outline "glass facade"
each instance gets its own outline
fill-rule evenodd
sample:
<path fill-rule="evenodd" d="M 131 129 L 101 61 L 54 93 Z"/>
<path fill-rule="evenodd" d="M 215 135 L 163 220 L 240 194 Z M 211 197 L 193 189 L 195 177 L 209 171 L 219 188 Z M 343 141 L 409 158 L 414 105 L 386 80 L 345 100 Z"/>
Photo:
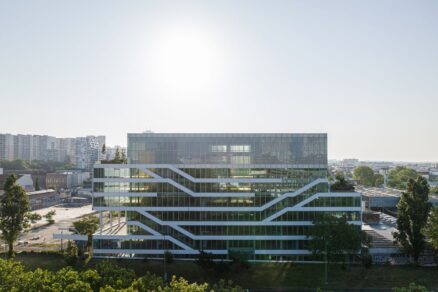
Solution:
<path fill-rule="evenodd" d="M 243 253 L 251 260 L 309 260 L 306 232 L 320 212 L 329 212 L 336 216 L 347 216 L 348 220 L 361 222 L 360 195 L 356 193 L 344 193 L 340 195 L 329 193 L 327 177 L 327 134 L 146 134 L 128 134 L 128 154 L 129 164 L 112 165 L 108 164 L 95 165 L 93 184 L 94 195 L 93 206 L 97 211 L 118 210 L 126 213 L 128 235 L 120 239 L 95 239 L 95 253 L 114 250 L 138 256 L 161 257 L 165 249 L 171 252 L 178 258 L 194 258 L 200 250 L 213 253 L 219 258 L 225 259 L 235 252 Z"/>
<path fill-rule="evenodd" d="M 235 165 L 244 164 L 294 164 L 327 165 L 327 134 L 321 134 L 165 134 L 145 133 L 143 134 L 128 134 L 128 155 L 130 163 L 167 164 L 230 164 Z"/>

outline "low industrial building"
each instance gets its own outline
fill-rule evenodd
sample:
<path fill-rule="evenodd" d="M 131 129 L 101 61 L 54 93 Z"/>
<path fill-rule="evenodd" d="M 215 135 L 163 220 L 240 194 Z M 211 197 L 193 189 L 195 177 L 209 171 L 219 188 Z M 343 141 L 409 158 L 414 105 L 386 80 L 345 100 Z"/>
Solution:
<path fill-rule="evenodd" d="M 396 189 L 388 188 L 381 188 L 371 187 L 367 188 L 359 186 L 357 186 L 355 190 L 362 193 L 362 199 L 364 203 L 365 210 L 376 210 L 381 211 L 384 209 L 388 210 L 395 211 L 397 203 L 399 202 L 402 191 Z"/>
<path fill-rule="evenodd" d="M 59 204 L 61 199 L 60 196 L 55 190 L 51 189 L 46 189 L 48 190 L 40 190 L 38 191 L 28 192 L 29 200 L 32 211 L 33 210 L 50 207 Z"/>
<path fill-rule="evenodd" d="M 396 212 L 397 206 L 403 191 L 401 190 L 390 188 L 383 188 L 371 187 L 367 188 L 359 186 L 356 186 L 356 191 L 362 193 L 362 199 L 364 206 L 364 210 L 382 211 L 387 210 L 385 211 Z M 434 206 L 438 206 L 438 196 L 429 193 L 429 200 Z"/>
<path fill-rule="evenodd" d="M 81 186 L 85 180 L 90 178 L 90 172 L 57 172 L 55 173 L 48 173 L 46 176 L 46 184 L 47 186 L 56 190 L 65 189 L 71 189 L 72 187 Z"/>

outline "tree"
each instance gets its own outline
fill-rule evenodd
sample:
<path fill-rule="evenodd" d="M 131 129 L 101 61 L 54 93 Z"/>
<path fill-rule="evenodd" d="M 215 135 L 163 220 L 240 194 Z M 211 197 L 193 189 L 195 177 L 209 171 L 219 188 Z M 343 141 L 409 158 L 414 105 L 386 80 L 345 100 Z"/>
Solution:
<path fill-rule="evenodd" d="M 116 289 L 121 289 L 128 288 L 135 279 L 135 273 L 133 270 L 120 267 L 114 264 L 110 261 L 105 261 L 99 263 L 96 267 L 97 271 L 101 277 L 100 283 L 101 287 L 110 286 Z"/>
<path fill-rule="evenodd" d="M 327 254 L 328 261 L 329 261 L 341 255 L 343 260 L 345 255 L 357 253 L 360 250 L 363 238 L 360 228 L 357 226 L 349 224 L 345 216 L 340 217 L 336 217 L 330 214 L 322 214 L 316 218 L 313 223 L 314 225 L 309 228 L 307 235 L 309 239 L 309 248 L 315 256 L 320 256 Z"/>
<path fill-rule="evenodd" d="M 78 249 L 75 243 L 71 241 L 68 241 L 67 247 L 64 252 L 64 259 L 69 266 L 75 266 L 77 263 L 79 257 L 78 256 Z"/>
<path fill-rule="evenodd" d="M 374 186 L 375 179 L 374 176 L 374 172 L 370 167 L 366 166 L 359 166 L 354 169 L 353 174 L 353 178 L 359 182 L 359 184 L 366 186 Z"/>
<path fill-rule="evenodd" d="M 161 291 L 161 289 L 157 289 L 158 287 L 162 287 L 166 286 L 162 278 L 156 276 L 148 272 L 144 275 L 144 276 L 134 280 L 131 285 L 130 288 L 134 291 L 157 291 L 155 290 Z"/>
<path fill-rule="evenodd" d="M 374 174 L 374 187 L 381 187 L 384 183 L 384 176 L 382 174 L 378 173 Z"/>
<path fill-rule="evenodd" d="M 175 275 L 174 277 L 173 275 L 171 283 L 170 281 L 168 288 L 163 291 L 176 292 L 203 292 L 207 291 L 208 287 L 207 283 L 202 284 L 192 283 L 190 284 L 188 281 L 181 277 L 177 279 Z"/>
<path fill-rule="evenodd" d="M 24 268 L 21 262 L 0 259 L 0 291 L 12 291 L 13 286 L 14 287 L 17 280 L 18 276 L 23 274 L 24 272 Z"/>
<path fill-rule="evenodd" d="M 125 151 L 121 151 L 121 162 L 123 163 L 127 163 L 127 159 L 126 156 Z"/>
<path fill-rule="evenodd" d="M 425 244 L 425 238 L 422 232 L 424 227 L 426 226 L 428 215 L 431 208 L 431 204 L 428 200 L 429 188 L 427 181 L 419 175 L 416 180 L 410 179 L 407 185 L 407 191 L 402 193 L 399 203 L 397 205 L 397 231 L 393 233 L 396 242 L 399 243 L 406 252 L 413 257 L 415 263 L 418 263 L 419 254 L 423 251 Z"/>
<path fill-rule="evenodd" d="M 14 254 L 13 245 L 21 232 L 25 231 L 26 228 L 30 227 L 30 222 L 34 223 L 37 220 L 41 219 L 40 215 L 31 213 L 31 210 L 29 202 L 29 198 L 24 189 L 20 185 L 16 184 L 17 176 L 14 174 L 10 174 L 6 179 L 3 187 L 5 192 L 0 201 L 0 230 L 2 233 L 2 237 L 9 246 L 8 255 L 11 258 Z"/>
<path fill-rule="evenodd" d="M 72 269 L 72 267 L 65 267 L 58 271 L 54 276 L 52 288 L 55 291 L 66 291 L 70 292 L 83 291 L 91 292 L 93 291 L 89 283 L 87 283 L 81 280 L 79 272 Z"/>
<path fill-rule="evenodd" d="M 183 278 L 177 278 L 173 276 L 172 281 L 167 285 L 162 278 L 148 272 L 142 277 L 136 278 L 133 270 L 120 267 L 108 261 L 98 263 L 95 269 L 90 269 L 77 271 L 70 267 L 63 268 L 56 272 L 45 270 L 38 268 L 33 271 L 26 271 L 22 263 L 17 261 L 12 261 L 0 259 L 0 291 L 41 291 L 56 292 L 60 291 L 83 292 L 101 291 L 110 292 L 122 291 L 129 292 L 139 291 L 184 292 L 204 292 L 208 291 L 227 292 L 243 292 L 245 290 L 238 286 L 234 286 L 231 281 L 220 280 L 219 283 L 211 286 L 206 283 L 190 283 Z"/>
<path fill-rule="evenodd" d="M 399 288 L 397 287 L 392 289 L 393 291 L 394 292 L 428 292 L 428 289 L 425 287 L 421 285 L 418 285 L 414 283 L 410 283 L 408 287 L 403 287 Z"/>
<path fill-rule="evenodd" d="M 30 168 L 29 163 L 26 161 L 16 159 L 18 160 L 7 161 L 9 160 L 2 160 L 0 163 L 0 167 L 6 170 L 26 170 Z"/>
<path fill-rule="evenodd" d="M 50 211 L 43 216 L 47 221 L 50 225 L 55 223 L 55 220 L 53 218 L 55 214 L 56 216 L 56 212 L 57 211 L 54 210 Z"/>
<path fill-rule="evenodd" d="M 99 291 L 101 279 L 101 277 L 97 270 L 92 269 L 88 269 L 88 270 L 81 272 L 79 275 L 80 280 L 89 284 L 93 290 L 94 291 Z"/>
<path fill-rule="evenodd" d="M 101 152 L 102 154 L 106 154 L 106 146 L 107 145 L 103 144 Z"/>
<path fill-rule="evenodd" d="M 336 175 L 336 181 L 332 184 L 331 185 L 331 191 L 338 192 L 354 192 L 355 190 L 353 184 L 349 183 L 351 182 L 346 181 L 344 176 L 341 172 L 337 172 Z"/>
<path fill-rule="evenodd" d="M 99 219 L 96 217 L 91 215 L 86 217 L 85 217 L 80 220 L 73 223 L 74 228 L 76 234 L 87 235 L 87 252 L 88 250 L 90 257 L 92 253 L 92 238 L 94 233 L 98 230 L 99 226 Z"/>
<path fill-rule="evenodd" d="M 114 161 L 114 162 L 119 163 L 121 160 L 121 153 L 120 148 L 117 147 L 115 152 Z"/>
<path fill-rule="evenodd" d="M 430 193 L 438 195 L 438 186 L 433 186 L 435 187 L 431 187 L 430 192 Z"/>
<path fill-rule="evenodd" d="M 429 215 L 427 223 L 425 228 L 424 229 L 424 233 L 427 237 L 427 240 L 430 245 L 436 250 L 438 250 L 438 207 L 433 207 L 430 214 Z"/>
<path fill-rule="evenodd" d="M 418 174 L 414 169 L 399 166 L 389 171 L 388 175 L 388 179 L 387 183 L 389 187 L 397 188 L 402 189 L 406 189 L 407 184 L 409 180 L 410 179 L 414 179 L 413 180 L 417 178 Z"/>

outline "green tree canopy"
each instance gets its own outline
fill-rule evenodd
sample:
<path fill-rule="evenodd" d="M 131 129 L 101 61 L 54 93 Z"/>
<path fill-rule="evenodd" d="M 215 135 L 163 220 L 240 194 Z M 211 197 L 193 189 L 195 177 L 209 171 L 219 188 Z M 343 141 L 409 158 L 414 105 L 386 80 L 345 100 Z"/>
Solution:
<path fill-rule="evenodd" d="M 87 235 L 87 250 L 90 254 L 91 256 L 92 248 L 92 238 L 93 234 L 97 231 L 100 225 L 99 223 L 99 219 L 96 217 L 91 215 L 85 217 L 80 220 L 73 223 L 74 229 L 75 229 L 75 233 L 83 235 Z"/>
<path fill-rule="evenodd" d="M 377 187 L 381 187 L 384 183 L 384 176 L 381 174 L 378 173 L 374 174 L 374 186 Z"/>
<path fill-rule="evenodd" d="M 238 286 L 234 286 L 231 281 L 226 282 L 222 280 L 217 284 L 211 285 L 204 283 L 191 283 L 184 279 L 173 276 L 170 283 L 165 283 L 162 278 L 149 273 L 142 277 L 136 278 L 133 270 L 120 267 L 108 261 L 103 262 L 97 265 L 95 269 L 90 269 L 77 271 L 70 267 L 63 268 L 56 272 L 52 272 L 38 268 L 34 271 L 26 271 L 22 263 L 15 261 L 0 259 L 0 291 L 44 291 L 51 292 L 72 291 L 70 292 L 82 291 L 86 292 L 101 291 L 115 292 L 117 291 L 132 292 L 137 291 L 144 292 L 148 291 L 179 292 L 243 292 L 245 290 Z"/>
<path fill-rule="evenodd" d="M 64 255 L 64 259 L 68 266 L 76 266 L 78 259 L 79 259 L 78 254 L 78 249 L 75 243 L 71 241 L 68 241 L 67 247 L 64 251 L 63 253 Z"/>
<path fill-rule="evenodd" d="M 358 183 L 367 187 L 374 186 L 375 179 L 374 175 L 376 174 L 374 172 L 370 167 L 366 166 L 359 166 L 354 169 L 353 174 L 353 178 L 358 181 Z"/>
<path fill-rule="evenodd" d="M 121 161 L 121 153 L 120 148 L 117 147 L 115 152 L 114 161 L 116 162 Z"/>
<path fill-rule="evenodd" d="M 35 160 L 31 162 L 26 161 L 17 159 L 12 161 L 4 160 L 0 161 L 0 167 L 6 170 L 40 170 L 51 171 L 67 169 L 74 169 L 75 167 L 74 165 L 68 162 L 45 161 Z"/>
<path fill-rule="evenodd" d="M 13 245 L 21 232 L 25 231 L 26 228 L 30 227 L 30 223 L 40 219 L 42 217 L 36 214 L 32 214 L 29 202 L 29 198 L 26 192 L 20 185 L 16 184 L 17 176 L 11 173 L 6 179 L 3 188 L 5 192 L 0 201 L 0 226 L 1 236 L 7 243 L 9 247 L 8 254 L 11 258 L 14 254 Z"/>
<path fill-rule="evenodd" d="M 431 194 L 435 194 L 438 195 L 438 186 L 433 186 L 435 187 L 431 187 L 430 192 Z"/>
<path fill-rule="evenodd" d="M 328 261 L 339 257 L 340 255 L 353 254 L 359 251 L 361 247 L 363 236 L 359 226 L 349 224 L 345 216 L 340 217 L 336 217 L 330 214 L 321 214 L 313 223 L 314 225 L 310 228 L 307 235 L 309 238 L 309 248 L 314 255 L 321 256 L 327 252 Z"/>
<path fill-rule="evenodd" d="M 48 224 L 54 224 L 55 222 L 56 221 L 52 218 L 56 215 L 56 211 L 54 210 L 47 212 L 43 217 L 47 220 Z"/>
<path fill-rule="evenodd" d="M 399 166 L 389 171 L 388 175 L 388 179 L 387 183 L 389 187 L 391 187 L 401 189 L 406 189 L 409 179 L 416 179 L 418 175 L 418 173 L 413 169 L 405 167 Z"/>
<path fill-rule="evenodd" d="M 413 257 L 415 263 L 417 263 L 419 255 L 424 250 L 425 240 L 422 230 L 426 225 L 431 205 L 428 201 L 429 187 L 427 181 L 419 175 L 416 180 L 410 179 L 407 185 L 407 191 L 402 193 L 399 203 L 397 205 L 397 231 L 393 233 L 395 239 L 402 247 L 405 251 Z"/>
<path fill-rule="evenodd" d="M 421 285 L 418 285 L 414 283 L 410 283 L 408 287 L 397 287 L 392 289 L 393 291 L 394 292 L 428 292 L 428 289 L 425 287 Z"/>
<path fill-rule="evenodd" d="M 332 183 L 330 187 L 332 192 L 354 192 L 355 189 L 354 188 L 353 184 L 346 180 L 342 172 L 337 172 L 336 175 L 336 181 L 333 183 Z"/>
<path fill-rule="evenodd" d="M 427 236 L 427 240 L 432 247 L 436 250 L 438 250 L 438 207 L 433 207 L 429 216 L 428 219 L 426 226 L 424 230 L 424 234 Z"/>

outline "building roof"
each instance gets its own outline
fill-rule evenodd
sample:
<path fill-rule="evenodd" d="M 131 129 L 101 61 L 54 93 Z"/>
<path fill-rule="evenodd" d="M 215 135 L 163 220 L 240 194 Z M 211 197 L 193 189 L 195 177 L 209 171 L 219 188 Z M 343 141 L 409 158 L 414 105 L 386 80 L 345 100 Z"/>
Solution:
<path fill-rule="evenodd" d="M 368 188 L 361 186 L 356 186 L 356 190 L 357 192 L 361 192 L 363 196 L 372 197 L 400 197 L 402 192 L 401 190 L 391 188 L 383 187 L 385 188 L 369 187 Z"/>
<path fill-rule="evenodd" d="M 148 133 L 128 133 L 128 137 L 298 137 L 296 136 L 303 137 L 316 137 L 327 136 L 327 133 L 152 133 L 146 132 Z"/>
<path fill-rule="evenodd" d="M 56 191 L 52 189 L 44 189 L 46 190 L 42 190 L 29 192 L 28 193 L 29 196 L 34 195 L 49 193 L 54 192 Z"/>

